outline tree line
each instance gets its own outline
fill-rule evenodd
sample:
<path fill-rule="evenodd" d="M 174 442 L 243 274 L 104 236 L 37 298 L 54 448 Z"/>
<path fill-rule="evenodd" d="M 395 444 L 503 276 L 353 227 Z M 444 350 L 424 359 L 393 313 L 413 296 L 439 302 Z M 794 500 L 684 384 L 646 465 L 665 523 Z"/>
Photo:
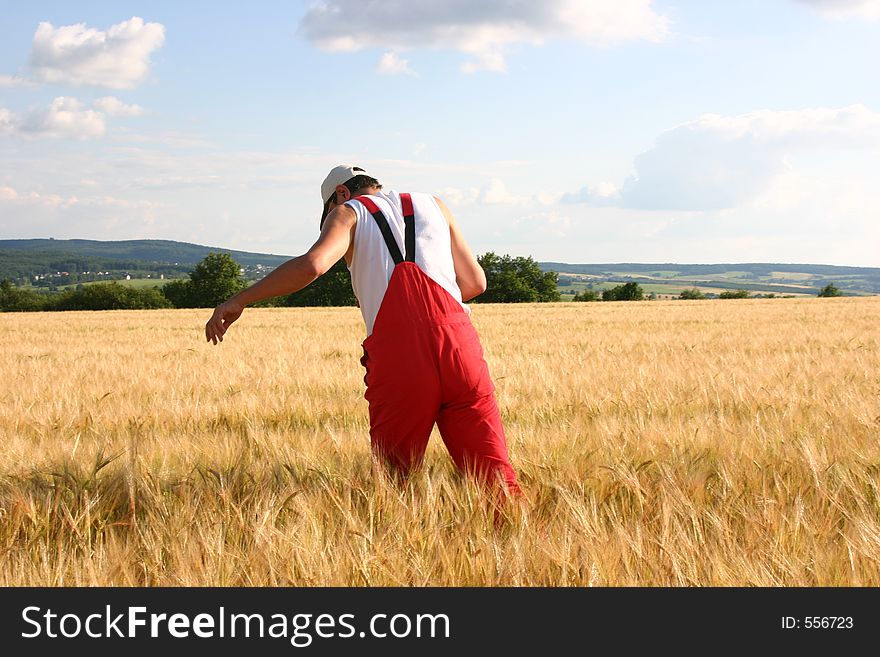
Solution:
<path fill-rule="evenodd" d="M 134 288 L 111 282 L 82 285 L 57 293 L 48 293 L 17 287 L 8 278 L 0 282 L 0 311 L 45 311 L 184 308 L 213 308 L 248 285 L 238 262 L 228 253 L 210 253 L 189 272 L 187 278 L 170 280 L 163 287 Z M 554 272 L 544 272 L 531 257 L 516 257 L 489 252 L 477 258 L 487 277 L 487 290 L 473 301 L 480 303 L 552 302 L 562 300 L 557 287 L 558 275 Z M 350 276 L 344 261 L 340 260 L 327 273 L 299 292 L 262 301 L 254 306 L 354 306 L 358 303 L 351 287 Z M 630 282 L 600 291 L 587 289 L 574 295 L 575 302 L 607 301 L 637 301 L 645 299 L 645 292 L 638 283 Z M 751 297 L 748 290 L 724 290 L 719 296 L 724 299 Z M 830 283 L 817 294 L 821 297 L 842 296 L 841 290 Z M 705 299 L 705 295 L 697 288 L 682 291 L 680 299 Z"/>
<path fill-rule="evenodd" d="M 8 278 L 0 283 L 0 312 L 177 308 L 213 308 L 248 285 L 238 262 L 228 253 L 210 253 L 189 272 L 187 278 L 170 280 L 161 287 L 134 288 L 111 282 L 83 285 L 57 293 L 47 293 L 16 287 Z M 556 272 L 543 272 L 531 257 L 515 257 L 489 252 L 477 258 L 487 275 L 488 290 L 473 301 L 489 303 L 560 301 Z M 358 303 L 351 287 L 350 275 L 344 261 L 340 260 L 328 272 L 299 292 L 262 301 L 254 305 L 259 307 L 278 306 L 354 306 Z"/>
<path fill-rule="evenodd" d="M 572 300 L 581 302 L 604 301 L 640 301 L 646 298 L 644 291 L 638 283 L 631 282 L 600 291 L 587 289 L 575 294 Z M 753 298 L 751 291 L 744 289 L 726 289 L 718 294 L 718 299 L 738 299 Z M 701 300 L 709 298 L 698 287 L 682 290 L 678 298 L 684 300 Z M 818 292 L 818 297 L 839 297 L 845 295 L 833 284 L 828 284 Z M 756 295 L 753 297 L 774 298 L 778 295 L 772 293 L 764 295 Z M 648 298 L 653 299 L 657 295 L 651 294 Z"/>
<path fill-rule="evenodd" d="M 731 290 L 724 290 L 717 297 L 721 299 L 739 299 L 752 298 L 750 291 L 745 289 L 735 289 Z M 699 300 L 708 298 L 703 292 L 696 287 L 684 290 L 680 293 L 679 298 L 685 300 Z M 845 296 L 843 292 L 834 284 L 829 284 L 820 289 L 817 295 L 819 297 L 838 297 Z M 761 296 L 764 298 L 774 298 L 778 295 L 772 293 L 764 295 L 755 295 L 755 299 Z M 782 295 L 785 296 L 794 296 L 792 295 Z"/>

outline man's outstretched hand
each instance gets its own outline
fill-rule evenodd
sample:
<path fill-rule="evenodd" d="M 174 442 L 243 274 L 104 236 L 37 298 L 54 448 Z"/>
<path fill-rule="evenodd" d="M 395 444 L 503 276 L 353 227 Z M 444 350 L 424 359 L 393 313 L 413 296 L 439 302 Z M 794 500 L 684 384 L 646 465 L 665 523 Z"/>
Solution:
<path fill-rule="evenodd" d="M 236 302 L 230 300 L 216 307 L 210 320 L 206 323 L 205 330 L 206 340 L 215 344 L 223 341 L 223 337 L 229 326 L 239 318 L 243 312 L 244 306 Z"/>

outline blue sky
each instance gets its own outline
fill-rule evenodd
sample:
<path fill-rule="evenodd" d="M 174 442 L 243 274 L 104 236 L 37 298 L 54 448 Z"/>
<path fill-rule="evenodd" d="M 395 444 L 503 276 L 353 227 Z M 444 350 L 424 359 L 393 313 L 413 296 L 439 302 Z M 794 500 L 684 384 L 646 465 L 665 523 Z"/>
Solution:
<path fill-rule="evenodd" d="M 494 251 L 564 262 L 799 262 L 880 266 L 880 90 L 874 70 L 880 58 L 880 0 L 549 0 L 539 3 L 516 0 L 419 0 L 292 2 L 42 2 L 6 4 L 0 24 L 0 238 L 172 239 L 237 249 L 295 255 L 314 243 L 321 206 L 318 185 L 332 166 L 346 162 L 364 167 L 391 189 L 432 192 L 449 203 L 476 252 Z"/>

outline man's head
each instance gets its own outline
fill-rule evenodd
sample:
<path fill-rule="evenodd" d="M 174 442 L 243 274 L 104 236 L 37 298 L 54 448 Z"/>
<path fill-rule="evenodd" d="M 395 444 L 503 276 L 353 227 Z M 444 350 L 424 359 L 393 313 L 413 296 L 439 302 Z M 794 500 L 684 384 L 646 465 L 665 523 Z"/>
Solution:
<path fill-rule="evenodd" d="M 382 186 L 379 181 L 372 177 L 362 168 L 351 165 L 340 165 L 331 170 L 321 186 L 321 191 L 323 206 L 323 212 L 320 223 L 321 227 L 330 211 L 351 198 L 363 193 L 367 190 L 380 190 Z"/>

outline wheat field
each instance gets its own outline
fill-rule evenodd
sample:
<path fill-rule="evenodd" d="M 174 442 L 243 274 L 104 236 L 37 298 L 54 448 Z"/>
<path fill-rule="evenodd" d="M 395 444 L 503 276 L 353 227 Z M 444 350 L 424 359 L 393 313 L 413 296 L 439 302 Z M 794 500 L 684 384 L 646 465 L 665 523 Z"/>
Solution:
<path fill-rule="evenodd" d="M 473 483 L 457 475 L 435 434 L 423 470 L 403 489 L 372 472 L 360 357 L 363 326 L 357 309 L 248 309 L 219 347 L 205 343 L 202 330 L 210 311 L 132 311 L 0 314 L 0 445 L 0 585 L 238 586 L 341 585 L 740 586 L 878 586 L 880 578 L 880 298 L 474 305 L 472 317 L 482 337 L 506 427 L 512 460 L 529 498 L 521 507 L 510 506 L 500 524 Z"/>

